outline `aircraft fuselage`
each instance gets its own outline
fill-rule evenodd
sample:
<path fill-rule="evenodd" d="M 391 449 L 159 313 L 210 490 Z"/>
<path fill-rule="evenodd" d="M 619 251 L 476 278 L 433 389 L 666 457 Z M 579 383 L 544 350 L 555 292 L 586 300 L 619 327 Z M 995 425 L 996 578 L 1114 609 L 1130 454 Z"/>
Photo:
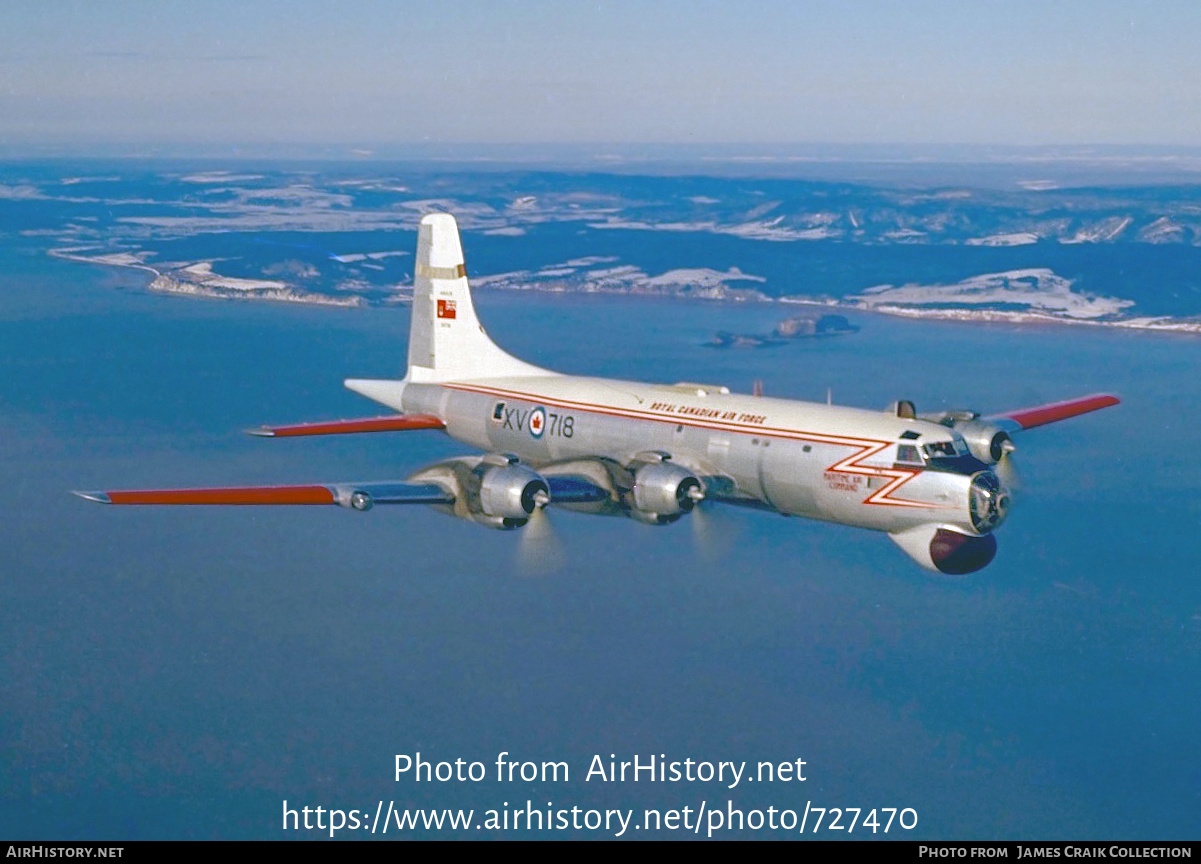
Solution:
<path fill-rule="evenodd" d="M 935 522 L 976 535 L 969 509 L 971 476 L 988 467 L 968 457 L 953 471 L 897 464 L 897 444 L 907 432 L 916 441 L 948 439 L 949 431 L 938 424 L 860 409 L 730 393 L 705 385 L 660 385 L 570 376 L 477 379 L 439 384 L 407 384 L 396 408 L 407 413 L 431 413 L 443 419 L 449 436 L 486 451 L 512 453 L 539 470 L 570 460 L 601 457 L 626 465 L 648 450 L 669 454 L 672 461 L 702 475 L 729 477 L 743 503 L 795 515 L 893 532 Z"/>

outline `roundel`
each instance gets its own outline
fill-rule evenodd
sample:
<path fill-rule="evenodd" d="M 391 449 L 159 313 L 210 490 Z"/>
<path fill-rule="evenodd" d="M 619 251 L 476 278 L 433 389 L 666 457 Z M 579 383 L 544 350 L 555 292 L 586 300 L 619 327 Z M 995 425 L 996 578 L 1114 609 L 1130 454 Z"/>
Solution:
<path fill-rule="evenodd" d="M 542 437 L 544 431 L 546 419 L 545 410 L 541 407 L 537 407 L 531 411 L 529 419 L 529 430 L 531 435 L 536 439 Z"/>

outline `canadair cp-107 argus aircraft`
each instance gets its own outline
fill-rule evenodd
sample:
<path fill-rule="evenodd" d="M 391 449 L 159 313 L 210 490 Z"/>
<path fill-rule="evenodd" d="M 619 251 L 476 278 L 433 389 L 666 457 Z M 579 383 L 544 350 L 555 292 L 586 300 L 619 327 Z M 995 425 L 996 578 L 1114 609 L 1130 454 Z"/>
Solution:
<path fill-rule="evenodd" d="M 460 518 L 498 529 L 520 529 L 551 503 L 594 514 L 623 515 L 656 526 L 686 517 L 701 501 L 726 502 L 886 532 L 918 565 L 947 574 L 967 574 L 988 565 L 996 553 L 995 531 L 1007 517 L 1011 496 L 1003 480 L 1014 433 L 1117 404 L 1117 397 L 1101 394 L 983 417 L 968 410 L 916 416 L 912 404 L 903 400 L 884 412 L 733 393 L 725 387 L 688 383 L 661 385 L 564 375 L 532 365 L 507 354 L 488 337 L 474 312 L 457 225 L 449 213 L 424 216 L 418 234 L 407 373 L 402 380 L 347 379 L 345 386 L 400 413 L 391 416 L 256 429 L 251 433 L 269 437 L 437 429 L 486 453 L 433 464 L 402 481 L 257 487 L 79 492 L 82 497 L 107 504 L 339 505 L 361 511 L 383 504 L 428 504 Z"/>

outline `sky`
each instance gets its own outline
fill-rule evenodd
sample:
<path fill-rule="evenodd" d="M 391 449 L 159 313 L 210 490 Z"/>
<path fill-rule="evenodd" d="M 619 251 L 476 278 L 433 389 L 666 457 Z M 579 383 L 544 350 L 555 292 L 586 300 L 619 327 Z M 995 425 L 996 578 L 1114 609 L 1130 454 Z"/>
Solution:
<path fill-rule="evenodd" d="M 1201 4 L 1099 0 L 1056 2 L 760 2 L 753 4 L 682 0 L 574 2 L 539 0 L 441 0 L 437 3 L 315 0 L 276 2 L 135 0 L 114 4 L 52 0 L 10 0 L 0 7 L 0 145 L 205 144 L 270 143 L 373 145 L 419 142 L 508 143 L 797 143 L 1074 145 L 1085 144 L 1194 146 L 1201 142 Z"/>

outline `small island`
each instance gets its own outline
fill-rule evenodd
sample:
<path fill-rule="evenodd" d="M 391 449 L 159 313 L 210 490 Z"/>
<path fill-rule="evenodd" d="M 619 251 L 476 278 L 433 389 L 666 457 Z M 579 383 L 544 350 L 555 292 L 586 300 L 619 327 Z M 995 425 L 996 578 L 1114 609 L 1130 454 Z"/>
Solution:
<path fill-rule="evenodd" d="M 739 334 L 728 331 L 718 331 L 713 340 L 705 344 L 715 348 L 759 348 L 779 346 L 793 339 L 825 337 L 855 333 L 859 331 L 859 326 L 851 324 L 845 316 L 834 314 L 817 316 L 795 316 L 784 319 L 777 323 L 770 334 Z"/>

